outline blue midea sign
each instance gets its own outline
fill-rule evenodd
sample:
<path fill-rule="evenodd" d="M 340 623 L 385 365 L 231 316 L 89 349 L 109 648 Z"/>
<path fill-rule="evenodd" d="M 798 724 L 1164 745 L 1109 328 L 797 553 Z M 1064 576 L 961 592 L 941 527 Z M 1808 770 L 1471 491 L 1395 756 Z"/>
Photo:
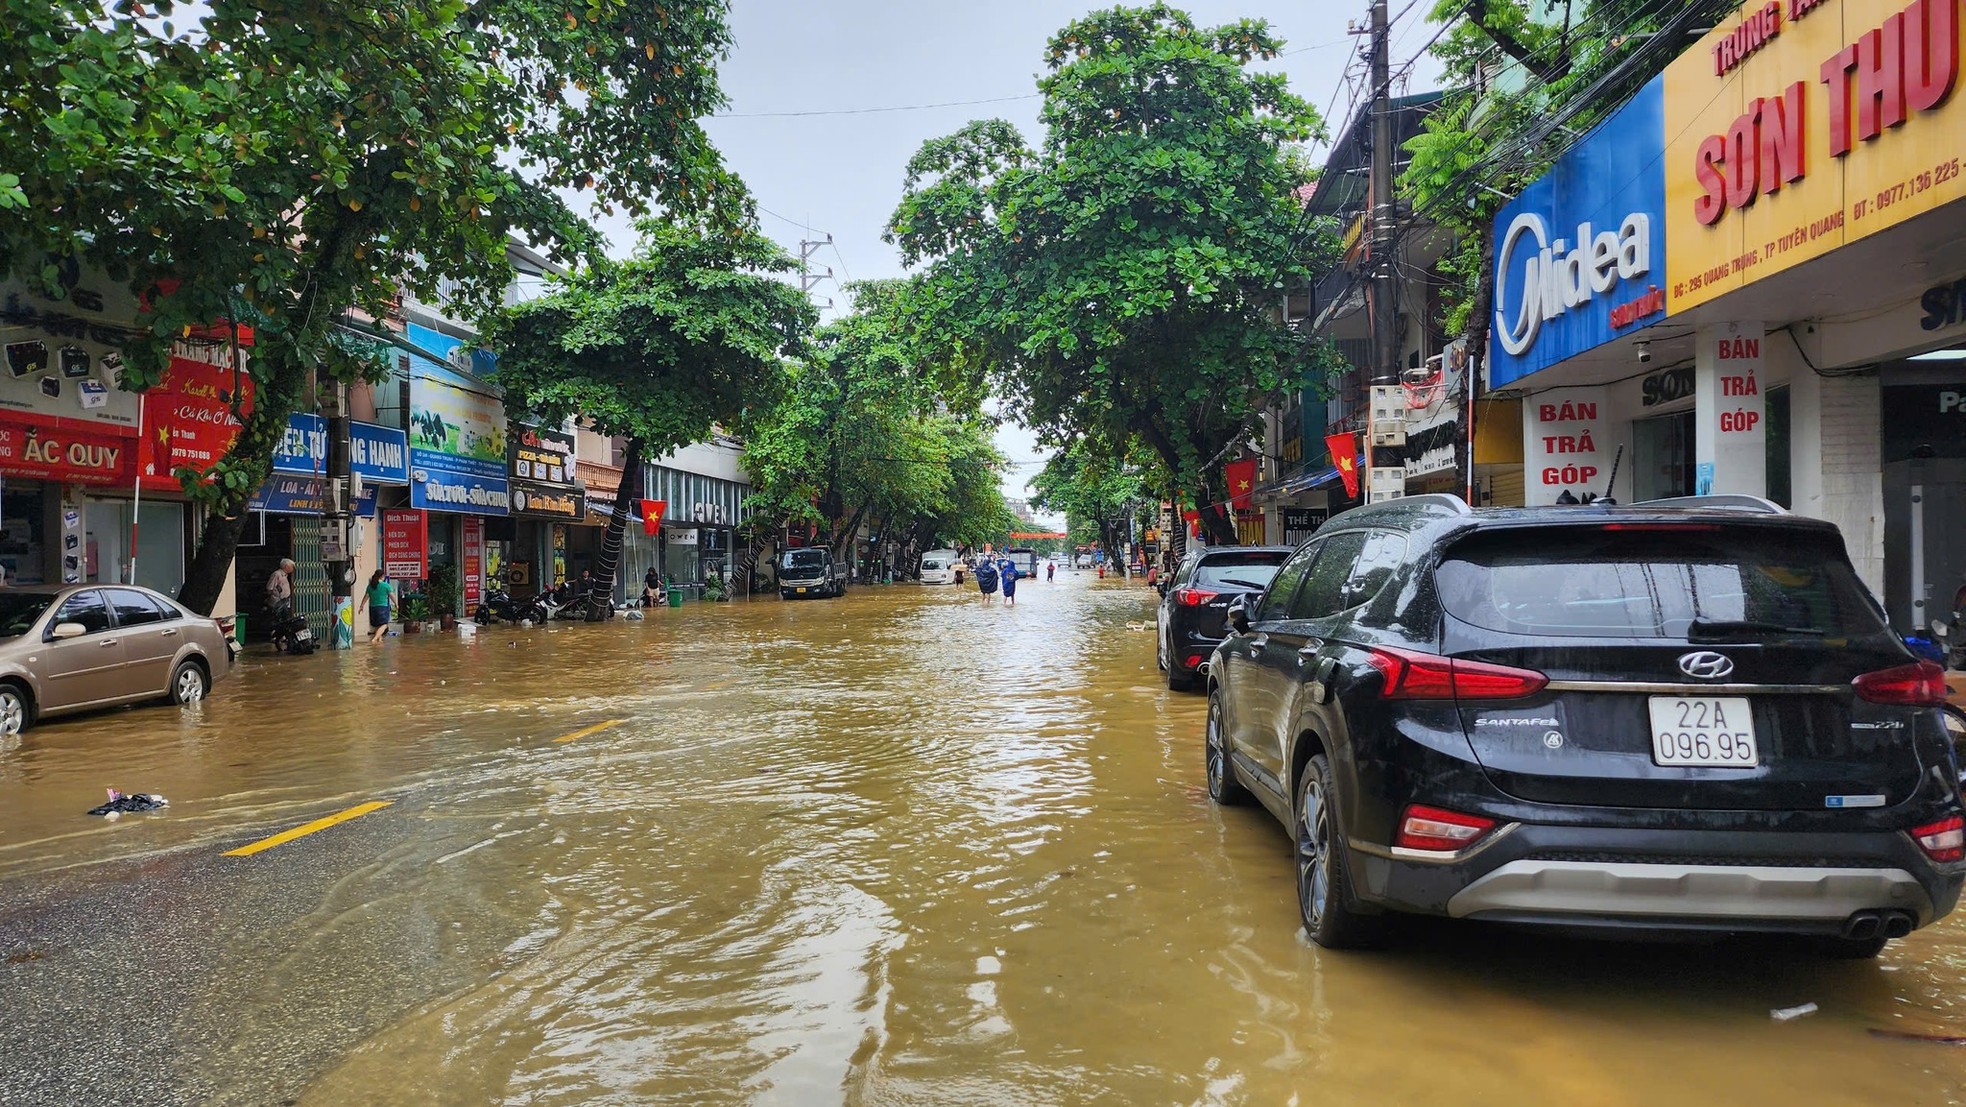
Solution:
<path fill-rule="evenodd" d="M 1498 389 L 1618 337 L 1624 331 L 1664 313 L 1663 80 L 1657 79 L 1560 157 L 1547 174 L 1504 207 L 1495 223 L 1495 289 L 1489 384 Z"/>

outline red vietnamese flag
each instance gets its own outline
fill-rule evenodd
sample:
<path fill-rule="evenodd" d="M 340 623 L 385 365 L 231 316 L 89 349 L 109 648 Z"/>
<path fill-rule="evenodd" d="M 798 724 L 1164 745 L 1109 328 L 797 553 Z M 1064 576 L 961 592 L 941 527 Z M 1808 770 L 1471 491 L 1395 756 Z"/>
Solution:
<path fill-rule="evenodd" d="M 642 499 L 641 503 L 644 529 L 646 535 L 653 536 L 658 533 L 661 521 L 666 511 L 667 503 L 663 500 Z"/>
<path fill-rule="evenodd" d="M 1357 441 L 1352 433 L 1328 435 L 1325 440 L 1332 462 L 1337 468 L 1345 486 L 1347 498 L 1356 498 L 1359 493 L 1359 475 L 1357 469 Z"/>
<path fill-rule="evenodd" d="M 1252 503 L 1256 483 L 1259 461 L 1256 457 L 1232 462 L 1225 467 L 1229 494 L 1234 507 L 1239 510 L 1248 508 Z"/>

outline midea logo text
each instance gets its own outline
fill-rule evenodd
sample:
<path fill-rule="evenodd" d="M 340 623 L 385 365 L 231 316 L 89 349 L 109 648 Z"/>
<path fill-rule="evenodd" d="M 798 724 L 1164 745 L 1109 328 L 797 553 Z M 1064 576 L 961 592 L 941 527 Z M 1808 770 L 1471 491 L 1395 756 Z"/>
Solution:
<path fill-rule="evenodd" d="M 1608 293 L 1622 280 L 1629 280 L 1650 272 L 1650 216 L 1644 213 L 1627 214 L 1618 230 L 1595 233 L 1589 222 L 1578 225 L 1574 248 L 1563 238 L 1551 240 L 1541 214 L 1523 212 L 1514 218 L 1503 237 L 1496 263 L 1497 282 L 1495 330 L 1505 351 L 1518 357 L 1535 345 L 1543 323 L 1557 319 L 1567 311 L 1590 303 L 1595 296 Z M 1506 306 L 1516 301 L 1515 319 L 1509 319 Z M 1656 311 L 1664 309 L 1662 296 Z"/>

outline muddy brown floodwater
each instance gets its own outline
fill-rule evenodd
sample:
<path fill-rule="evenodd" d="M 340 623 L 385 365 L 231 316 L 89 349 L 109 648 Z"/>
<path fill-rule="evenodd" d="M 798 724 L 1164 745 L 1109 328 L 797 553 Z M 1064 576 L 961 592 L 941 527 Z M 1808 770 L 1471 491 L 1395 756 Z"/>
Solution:
<path fill-rule="evenodd" d="M 0 758 L 0 1103 L 70 1103 L 116 1096 L 127 1079 L 145 1102 L 345 1104 L 1631 1104 L 1939 1104 L 1966 1101 L 1966 1048 L 1875 1035 L 1874 1030 L 1966 1036 L 1966 943 L 1956 919 L 1895 944 L 1877 964 L 1822 964 L 1754 947 L 1574 943 L 1467 926 L 1421 926 L 1390 952 L 1342 955 L 1317 951 L 1299 933 L 1284 833 L 1258 811 L 1213 809 L 1203 793 L 1200 699 L 1158 684 L 1146 590 L 1067 574 L 1023 587 L 1015 610 L 983 606 L 967 588 L 862 587 L 842 601 L 694 605 L 640 622 L 406 638 L 349 654 L 252 659 L 199 710 L 151 708 L 44 725 Z M 106 823 L 81 816 L 108 784 L 169 795 L 169 812 Z M 371 800 L 392 805 L 247 858 L 223 851 Z M 1817 1015 L 1776 1023 L 1769 1010 L 1809 1002 Z"/>

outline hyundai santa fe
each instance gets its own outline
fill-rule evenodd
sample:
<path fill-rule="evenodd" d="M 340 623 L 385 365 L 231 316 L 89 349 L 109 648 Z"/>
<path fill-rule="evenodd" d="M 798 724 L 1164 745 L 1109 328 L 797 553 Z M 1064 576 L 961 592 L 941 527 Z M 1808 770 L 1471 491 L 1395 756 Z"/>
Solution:
<path fill-rule="evenodd" d="M 1230 611 L 1231 632 L 1209 660 L 1205 748 L 1209 795 L 1220 804 L 1257 801 L 1290 829 L 1301 919 L 1311 939 L 1333 948 L 1374 944 L 1390 912 L 1584 929 L 1791 933 L 1833 956 L 1862 957 L 1953 910 L 1966 869 L 1957 763 L 1941 711 L 1946 689 L 1939 668 L 1910 654 L 1852 568 L 1836 528 L 1742 496 L 1633 505 L 1472 510 L 1454 496 L 1419 496 L 1342 513 L 1292 555 L 1261 595 Z"/>

